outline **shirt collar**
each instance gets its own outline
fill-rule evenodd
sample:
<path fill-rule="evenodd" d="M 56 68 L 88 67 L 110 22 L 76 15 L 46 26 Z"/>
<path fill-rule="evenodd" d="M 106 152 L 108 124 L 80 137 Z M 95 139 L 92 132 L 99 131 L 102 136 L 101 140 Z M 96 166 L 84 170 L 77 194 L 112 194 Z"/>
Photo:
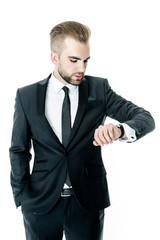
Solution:
<path fill-rule="evenodd" d="M 53 87 L 55 92 L 58 93 L 60 90 L 61 92 L 61 90 L 65 85 L 61 82 L 55 77 L 53 73 L 52 73 L 51 77 L 49 81 L 51 82 L 49 82 Z M 66 85 L 69 89 L 69 91 L 71 94 L 75 92 L 78 88 L 78 86 L 75 86 L 71 84 L 68 84 Z"/>

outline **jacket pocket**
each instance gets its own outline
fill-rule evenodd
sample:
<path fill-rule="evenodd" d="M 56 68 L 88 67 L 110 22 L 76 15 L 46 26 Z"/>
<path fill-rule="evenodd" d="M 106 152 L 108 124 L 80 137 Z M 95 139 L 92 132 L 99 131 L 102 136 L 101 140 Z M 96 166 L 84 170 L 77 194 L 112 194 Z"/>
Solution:
<path fill-rule="evenodd" d="M 31 182 L 36 181 L 44 181 L 42 180 L 46 179 L 47 176 L 49 171 L 47 170 L 34 170 L 31 175 L 30 177 L 30 181 L 33 181 Z"/>
<path fill-rule="evenodd" d="M 104 167 L 102 166 L 89 166 L 85 168 L 85 173 L 86 171 L 87 176 L 102 176 L 106 175 L 106 171 Z"/>
<path fill-rule="evenodd" d="M 35 161 L 37 162 L 35 163 L 40 164 L 47 163 L 48 161 L 48 159 L 39 159 Z"/>

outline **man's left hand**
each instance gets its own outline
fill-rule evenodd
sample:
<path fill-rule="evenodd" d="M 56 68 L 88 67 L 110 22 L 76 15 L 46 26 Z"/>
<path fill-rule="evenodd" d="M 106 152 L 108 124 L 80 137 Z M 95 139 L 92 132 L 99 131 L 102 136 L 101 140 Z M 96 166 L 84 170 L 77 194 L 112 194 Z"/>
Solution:
<path fill-rule="evenodd" d="M 104 146 L 106 144 L 112 144 L 114 140 L 118 139 L 119 138 L 121 134 L 121 130 L 117 126 L 110 123 L 111 124 L 104 125 L 100 125 L 95 131 L 94 135 L 94 139 L 93 144 L 96 146 Z M 125 133 L 123 137 L 127 137 L 125 135 Z"/>

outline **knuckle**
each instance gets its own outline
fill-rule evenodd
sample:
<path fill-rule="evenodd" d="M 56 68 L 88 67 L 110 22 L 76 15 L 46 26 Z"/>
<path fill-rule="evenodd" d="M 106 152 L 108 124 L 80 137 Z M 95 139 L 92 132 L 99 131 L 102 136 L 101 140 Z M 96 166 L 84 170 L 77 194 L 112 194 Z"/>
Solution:
<path fill-rule="evenodd" d="M 101 130 L 103 127 L 102 125 L 101 125 L 97 128 Z"/>

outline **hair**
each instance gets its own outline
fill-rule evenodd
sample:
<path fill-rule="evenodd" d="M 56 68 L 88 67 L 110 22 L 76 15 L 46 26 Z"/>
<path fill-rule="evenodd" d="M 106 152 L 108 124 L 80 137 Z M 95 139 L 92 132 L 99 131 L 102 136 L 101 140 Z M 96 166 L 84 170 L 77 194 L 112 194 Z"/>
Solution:
<path fill-rule="evenodd" d="M 54 27 L 53 28 L 50 33 L 50 45 L 51 51 L 56 52 L 60 55 L 62 52 L 64 48 L 64 41 L 67 37 L 71 37 L 75 40 L 80 42 L 81 43 L 88 43 L 91 33 L 89 27 L 78 22 L 72 21 L 67 21 L 59 24 Z"/>

